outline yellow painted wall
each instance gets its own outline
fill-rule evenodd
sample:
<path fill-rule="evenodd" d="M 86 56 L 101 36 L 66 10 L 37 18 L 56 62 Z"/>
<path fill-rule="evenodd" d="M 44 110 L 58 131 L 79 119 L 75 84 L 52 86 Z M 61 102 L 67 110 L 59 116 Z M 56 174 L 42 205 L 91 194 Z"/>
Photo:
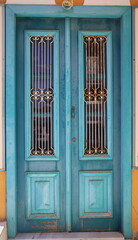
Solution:
<path fill-rule="evenodd" d="M 132 6 L 137 5 L 138 5 L 138 0 L 130 0 L 130 2 Z"/>
<path fill-rule="evenodd" d="M 73 4 L 76 5 L 83 5 L 84 4 L 84 0 L 73 0 Z M 62 5 L 63 0 L 55 0 L 55 3 L 59 5 Z"/>
<path fill-rule="evenodd" d="M 138 232 L 138 169 L 133 169 L 132 172 L 132 228 L 133 232 Z"/>
<path fill-rule="evenodd" d="M 4 171 L 0 171 L 0 221 L 2 221 L 6 219 L 6 172 Z"/>

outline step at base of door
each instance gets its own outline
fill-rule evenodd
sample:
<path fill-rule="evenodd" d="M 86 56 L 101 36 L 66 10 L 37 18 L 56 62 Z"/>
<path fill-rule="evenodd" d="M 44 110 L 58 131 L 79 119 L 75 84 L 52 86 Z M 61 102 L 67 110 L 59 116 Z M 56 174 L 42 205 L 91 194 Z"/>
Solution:
<path fill-rule="evenodd" d="M 7 227 L 6 224 L 7 226 L 6 222 L 0 222 L 0 240 L 7 240 Z"/>
<path fill-rule="evenodd" d="M 124 238 L 122 234 L 118 232 L 74 232 L 68 233 L 64 232 L 66 233 L 21 233 L 17 234 L 16 238 L 14 239 L 18 240 L 22 239 L 23 240 L 30 240 L 34 239 L 41 240 L 47 240 L 45 239 L 52 240 L 88 240 L 124 240 Z M 15 240 L 13 239 L 8 239 L 11 240 Z"/>

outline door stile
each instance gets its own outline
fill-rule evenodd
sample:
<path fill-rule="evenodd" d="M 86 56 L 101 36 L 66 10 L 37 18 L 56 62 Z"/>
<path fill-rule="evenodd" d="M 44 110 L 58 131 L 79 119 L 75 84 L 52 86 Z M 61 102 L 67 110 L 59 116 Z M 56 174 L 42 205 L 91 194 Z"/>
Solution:
<path fill-rule="evenodd" d="M 66 229 L 67 231 L 71 231 L 71 83 L 70 64 L 71 66 L 70 57 L 70 18 L 66 18 L 65 21 L 65 72 L 66 90 Z"/>
<path fill-rule="evenodd" d="M 121 178 L 122 206 L 122 231 L 124 235 L 125 238 L 132 238 L 132 177 L 131 173 L 132 159 L 132 47 L 131 24 L 131 8 L 128 9 L 128 10 L 123 16 L 121 20 L 121 35 L 122 33 L 121 40 L 121 47 L 122 51 L 121 60 L 121 99 L 122 103 L 121 118 L 121 148 L 122 146 L 121 157 L 122 161 L 121 162 L 122 173 Z"/>
<path fill-rule="evenodd" d="M 8 226 L 7 224 L 8 232 L 8 236 L 11 237 L 15 237 L 17 232 L 17 172 L 16 149 L 16 96 L 16 46 L 16 25 L 14 12 L 9 8 L 7 6 L 6 10 L 6 87 L 6 130 L 6 163 L 7 177 L 6 175 L 7 190 L 6 195 L 7 193 L 7 218 Z M 11 33 L 11 40 L 9 43 L 8 39 L 8 35 L 10 31 Z"/>

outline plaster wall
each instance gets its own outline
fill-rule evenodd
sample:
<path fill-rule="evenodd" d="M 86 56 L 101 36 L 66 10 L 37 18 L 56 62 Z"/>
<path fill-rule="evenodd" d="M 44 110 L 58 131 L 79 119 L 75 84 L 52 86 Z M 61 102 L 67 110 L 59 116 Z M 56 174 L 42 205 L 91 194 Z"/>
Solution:
<path fill-rule="evenodd" d="M 138 169 L 133 169 L 132 174 L 132 228 L 133 232 L 138 232 Z"/>

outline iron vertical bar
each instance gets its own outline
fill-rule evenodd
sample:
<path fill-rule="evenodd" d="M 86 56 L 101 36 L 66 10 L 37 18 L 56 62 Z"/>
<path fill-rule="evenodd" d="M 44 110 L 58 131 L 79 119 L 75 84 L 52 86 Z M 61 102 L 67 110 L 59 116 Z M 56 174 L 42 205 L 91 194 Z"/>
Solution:
<path fill-rule="evenodd" d="M 107 88 L 106 83 L 106 58 L 105 54 L 106 42 L 103 42 L 103 76 L 104 80 L 103 78 L 104 86 L 103 88 L 105 88 L 103 89 Z M 103 104 L 104 106 L 103 115 L 104 129 L 104 144 L 103 144 L 105 149 L 106 146 L 107 148 L 106 135 L 106 120 L 107 122 L 106 117 L 106 113 L 107 115 L 106 110 L 106 104 L 107 104 L 104 100 Z"/>
<path fill-rule="evenodd" d="M 98 78 L 98 90 L 100 87 L 100 54 L 99 43 L 98 41 L 97 48 L 97 53 L 98 61 L 97 59 L 98 64 L 97 68 L 98 76 L 97 74 Z M 98 146 L 96 147 L 100 148 L 100 123 L 101 119 L 100 112 L 100 104 L 98 100 L 98 117 L 97 115 L 98 121 Z"/>
<path fill-rule="evenodd" d="M 34 65 L 35 63 L 34 70 L 34 77 L 35 81 L 34 86 L 35 84 L 34 88 L 36 93 L 37 91 L 37 41 L 35 37 L 35 44 L 34 49 L 35 47 L 34 53 L 35 51 L 34 56 L 35 61 Z M 35 110 L 34 108 L 35 115 L 34 120 L 35 118 L 35 122 L 34 125 L 35 129 L 34 133 L 35 131 L 35 137 L 34 135 L 35 139 L 35 155 L 37 152 L 37 101 L 35 98 L 34 105 Z"/>
<path fill-rule="evenodd" d="M 47 91 L 46 86 L 46 78 L 47 80 L 46 73 L 46 68 L 47 64 L 46 59 L 46 39 L 44 42 L 44 90 Z M 45 100 L 44 102 L 44 151 L 46 151 L 46 139 L 47 141 L 46 136 L 46 112 L 47 114 L 46 108 L 46 104 L 47 104 Z"/>
<path fill-rule="evenodd" d="M 85 105 L 86 109 L 86 114 L 85 118 L 86 124 L 85 122 L 86 126 L 86 132 L 85 133 L 86 137 L 85 141 L 86 143 L 85 144 L 87 151 L 88 149 L 88 142 L 89 144 L 88 139 L 88 126 L 87 122 L 88 114 L 88 104 L 86 101 Z M 86 89 L 88 89 L 87 76 L 87 43 L 83 42 L 85 43 L 85 49 L 86 55 L 85 53 L 86 57 L 86 61 L 85 59 L 86 63 Z"/>
<path fill-rule="evenodd" d="M 94 120 L 93 115 L 93 111 L 94 107 L 93 104 L 93 100 L 91 106 L 92 104 L 92 144 L 91 148 L 93 151 L 94 147 L 94 140 L 93 142 L 94 138 L 93 136 L 94 134 L 94 129 L 93 118 Z M 92 76 L 92 88 L 94 88 L 94 67 L 93 58 L 92 60 L 92 74 L 91 72 Z M 92 41 L 92 58 L 94 54 L 94 44 Z"/>
<path fill-rule="evenodd" d="M 94 74 L 95 80 L 94 78 L 95 82 L 95 88 L 94 88 L 96 92 L 97 85 L 96 87 L 97 82 L 96 75 L 97 71 L 96 73 L 96 66 L 97 68 L 96 64 L 97 58 L 97 53 L 96 49 L 97 45 L 97 39 L 95 36 L 94 41 Z M 94 113 L 93 111 L 94 117 L 93 115 L 94 121 L 94 126 L 95 130 L 94 128 L 95 132 L 94 130 L 95 143 L 95 146 L 94 147 L 96 152 L 97 144 L 97 138 L 96 129 L 97 131 L 96 126 L 96 108 L 97 100 L 94 100 Z"/>
<path fill-rule="evenodd" d="M 89 38 L 88 42 L 87 46 L 88 45 L 87 60 L 86 64 L 88 64 L 87 69 L 87 73 L 88 83 L 88 87 L 89 93 L 91 88 L 90 87 L 90 40 Z M 89 139 L 88 144 L 89 142 L 88 146 L 89 144 L 89 153 L 91 150 L 91 130 L 90 132 L 91 128 L 91 119 L 90 112 L 91 114 L 90 108 L 90 104 L 91 100 L 89 98 L 88 105 L 88 123 L 89 129 L 88 127 L 89 131 Z M 87 82 L 87 79 L 86 80 Z M 86 123 L 87 125 L 87 122 Z"/>
<path fill-rule="evenodd" d="M 103 54 L 102 43 L 102 39 L 100 36 L 100 61 L 101 67 L 100 65 L 101 72 L 100 70 L 101 78 L 101 89 L 103 92 Z M 103 106 L 102 97 L 100 103 L 101 101 L 101 141 L 100 146 L 102 152 L 103 149 Z"/>
<path fill-rule="evenodd" d="M 52 112 L 53 104 L 51 101 L 50 106 L 50 149 L 54 148 L 53 147 L 53 125 L 52 122 L 53 124 L 53 120 L 52 117 L 53 119 Z M 53 42 L 53 40 L 50 44 L 50 89 L 52 89 L 53 74 L 52 76 L 53 73 L 52 70 L 52 51 L 53 47 L 52 49 Z"/>
<path fill-rule="evenodd" d="M 34 150 L 34 104 L 32 100 L 31 102 L 31 134 L 32 138 L 31 142 L 32 140 L 31 145 L 31 150 Z M 32 41 L 31 43 L 32 51 L 31 55 L 32 53 L 31 60 L 32 67 L 31 78 L 31 88 L 33 91 L 34 87 L 34 64 L 33 60 L 34 56 L 34 45 Z"/>
<path fill-rule="evenodd" d="M 38 86 L 39 92 L 41 90 L 41 86 L 40 85 L 41 81 L 41 77 L 40 64 L 40 45 L 41 47 L 40 43 L 41 39 L 38 44 Z M 39 151 L 41 147 L 40 138 L 41 137 L 40 130 L 40 121 L 41 109 L 40 108 L 41 104 L 42 103 L 38 102 L 38 147 Z"/>

